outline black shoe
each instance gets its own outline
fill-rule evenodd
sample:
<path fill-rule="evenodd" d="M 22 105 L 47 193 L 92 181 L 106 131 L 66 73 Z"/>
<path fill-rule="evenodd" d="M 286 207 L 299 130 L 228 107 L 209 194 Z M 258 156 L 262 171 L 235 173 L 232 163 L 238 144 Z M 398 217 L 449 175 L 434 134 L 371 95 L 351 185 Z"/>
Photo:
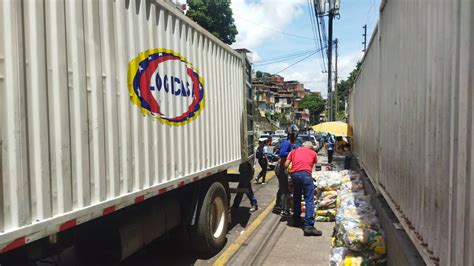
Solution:
<path fill-rule="evenodd" d="M 281 212 L 281 208 L 277 206 L 273 207 L 272 213 L 276 214 L 280 214 Z"/>
<path fill-rule="evenodd" d="M 258 210 L 258 206 L 256 205 L 252 206 L 249 210 L 249 212 L 254 212 Z"/>
<path fill-rule="evenodd" d="M 285 210 L 282 210 L 280 214 L 281 217 L 286 218 L 291 218 L 292 216 L 292 215 L 289 211 Z"/>
<path fill-rule="evenodd" d="M 321 236 L 322 234 L 323 233 L 319 230 L 318 230 L 312 226 L 308 226 L 303 228 L 304 234 L 304 236 Z"/>

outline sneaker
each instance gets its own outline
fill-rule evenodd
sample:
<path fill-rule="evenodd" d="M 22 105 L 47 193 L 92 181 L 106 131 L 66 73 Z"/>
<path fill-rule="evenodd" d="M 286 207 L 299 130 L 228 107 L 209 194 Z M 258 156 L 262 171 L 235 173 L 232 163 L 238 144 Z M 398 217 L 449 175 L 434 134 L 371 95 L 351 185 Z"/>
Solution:
<path fill-rule="evenodd" d="M 311 226 L 306 226 L 308 227 L 304 227 L 303 232 L 304 230 L 304 236 L 321 236 L 322 234 L 322 232 L 321 231 L 316 229 L 315 227 Z"/>
<path fill-rule="evenodd" d="M 272 212 L 275 214 L 280 214 L 281 212 L 281 208 L 278 206 L 274 206 Z"/>
<path fill-rule="evenodd" d="M 254 212 L 258 210 L 258 205 L 256 205 L 252 206 L 249 210 L 249 212 Z"/>
<path fill-rule="evenodd" d="M 260 183 L 263 185 L 264 185 L 267 183 L 265 182 Z"/>
<path fill-rule="evenodd" d="M 285 210 L 283 210 L 280 212 L 280 216 L 284 218 L 291 218 L 292 216 L 292 215 L 289 211 Z"/>

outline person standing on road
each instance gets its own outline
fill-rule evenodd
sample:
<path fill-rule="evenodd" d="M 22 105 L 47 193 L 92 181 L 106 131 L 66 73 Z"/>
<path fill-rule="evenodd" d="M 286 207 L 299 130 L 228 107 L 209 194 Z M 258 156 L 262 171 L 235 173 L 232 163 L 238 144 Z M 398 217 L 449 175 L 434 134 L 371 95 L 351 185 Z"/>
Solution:
<path fill-rule="evenodd" d="M 328 162 L 330 164 L 332 163 L 334 150 L 335 139 L 334 136 L 329 133 L 326 140 L 327 144 Z"/>
<path fill-rule="evenodd" d="M 255 178 L 257 183 L 259 183 L 259 179 L 262 178 L 261 184 L 265 184 L 265 180 L 268 166 L 268 158 L 267 153 L 268 155 L 268 149 L 267 144 L 266 146 L 267 141 L 260 141 L 259 146 L 256 153 L 256 157 L 261 168 L 261 170 L 257 177 Z"/>
<path fill-rule="evenodd" d="M 319 236 L 323 233 L 314 227 L 314 185 L 312 177 L 312 171 L 313 167 L 317 162 L 317 154 L 314 152 L 312 143 L 309 141 L 303 142 L 303 147 L 298 148 L 289 154 L 285 163 L 285 169 L 289 167 L 290 163 L 292 164 L 291 173 L 293 188 L 293 225 L 302 225 L 301 216 L 301 200 L 302 192 L 304 193 L 305 207 L 305 218 L 303 224 L 304 236 Z"/>
<path fill-rule="evenodd" d="M 251 204 L 250 212 L 254 212 L 258 210 L 258 205 L 257 200 L 252 189 L 251 181 L 254 174 L 254 172 L 253 168 L 250 163 L 244 163 L 239 166 L 239 181 L 238 188 L 245 189 L 247 189 L 247 192 L 245 192 Z M 239 207 L 242 199 L 243 197 L 243 193 L 237 193 L 234 199 L 233 206 L 232 204 L 232 209 L 235 209 Z"/>
<path fill-rule="evenodd" d="M 283 217 L 292 217 L 288 209 L 288 198 L 289 190 L 288 177 L 286 172 L 285 163 L 287 157 L 290 152 L 298 147 L 296 141 L 298 134 L 298 129 L 295 124 L 288 128 L 288 132 L 287 139 L 282 142 L 281 147 L 279 152 L 280 160 L 279 167 L 274 170 L 276 174 L 279 182 L 279 186 L 278 191 L 276 197 L 276 203 L 273 209 L 273 213 L 279 214 Z"/>

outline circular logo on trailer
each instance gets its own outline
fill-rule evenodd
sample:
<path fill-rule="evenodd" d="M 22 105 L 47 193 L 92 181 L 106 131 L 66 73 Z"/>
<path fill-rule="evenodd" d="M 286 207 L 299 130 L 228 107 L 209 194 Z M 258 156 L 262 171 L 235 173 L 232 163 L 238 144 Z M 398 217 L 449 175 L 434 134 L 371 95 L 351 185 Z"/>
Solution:
<path fill-rule="evenodd" d="M 199 75 L 197 69 L 182 56 L 171 50 L 158 48 L 148 50 L 141 53 L 129 63 L 128 76 L 128 84 L 131 101 L 141 109 L 142 113 L 169 125 L 182 125 L 188 123 L 196 118 L 204 107 L 204 90 L 203 79 Z"/>

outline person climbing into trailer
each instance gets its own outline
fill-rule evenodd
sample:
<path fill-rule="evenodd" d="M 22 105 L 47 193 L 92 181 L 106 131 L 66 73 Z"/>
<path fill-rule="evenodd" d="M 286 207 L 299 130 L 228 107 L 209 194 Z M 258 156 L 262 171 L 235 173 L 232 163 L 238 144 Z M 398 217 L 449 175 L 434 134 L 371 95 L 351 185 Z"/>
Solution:
<path fill-rule="evenodd" d="M 261 170 L 259 174 L 255 178 L 256 183 L 259 184 L 265 184 L 265 180 L 267 172 L 268 166 L 268 158 L 267 153 L 268 155 L 268 150 L 267 141 L 260 141 L 256 153 L 256 157 L 261 168 Z M 260 183 L 260 179 L 261 177 L 262 181 Z"/>
<path fill-rule="evenodd" d="M 284 166 L 287 157 L 290 152 L 295 149 L 299 147 L 296 141 L 298 134 L 299 130 L 296 125 L 291 125 L 288 129 L 287 136 L 287 140 L 284 140 L 281 146 L 279 154 L 280 158 L 280 162 L 278 166 L 275 170 L 276 175 L 278 179 L 279 185 L 276 197 L 276 203 L 273 209 L 273 213 L 279 214 L 283 217 L 290 218 L 291 214 L 288 209 L 288 197 L 289 191 L 288 176 L 286 172 L 286 168 Z"/>
<path fill-rule="evenodd" d="M 254 173 L 252 166 L 248 163 L 244 163 L 239 166 L 239 170 L 240 178 L 239 183 L 237 188 L 242 189 L 247 189 L 247 192 L 245 192 L 250 202 L 252 207 L 248 210 L 251 212 L 254 212 L 258 210 L 258 203 L 256 198 L 252 189 L 251 181 Z M 234 199 L 233 204 L 231 208 L 233 209 L 237 209 L 240 205 L 241 201 L 243 197 L 243 193 L 237 193 Z"/>
<path fill-rule="evenodd" d="M 334 149 L 335 139 L 333 135 L 329 133 L 326 139 L 327 146 L 328 162 L 330 164 L 331 164 L 333 159 Z"/>
<path fill-rule="evenodd" d="M 322 235 L 322 232 L 314 227 L 314 189 L 315 189 L 312 177 L 313 166 L 317 163 L 317 155 L 313 148 L 313 144 L 309 141 L 303 142 L 303 147 L 300 147 L 290 152 L 284 166 L 286 170 L 291 162 L 291 173 L 293 188 L 293 223 L 295 226 L 299 226 L 303 225 L 304 236 L 318 236 Z M 304 222 L 301 221 L 301 200 L 302 194 L 304 195 L 305 207 L 306 205 Z"/>

